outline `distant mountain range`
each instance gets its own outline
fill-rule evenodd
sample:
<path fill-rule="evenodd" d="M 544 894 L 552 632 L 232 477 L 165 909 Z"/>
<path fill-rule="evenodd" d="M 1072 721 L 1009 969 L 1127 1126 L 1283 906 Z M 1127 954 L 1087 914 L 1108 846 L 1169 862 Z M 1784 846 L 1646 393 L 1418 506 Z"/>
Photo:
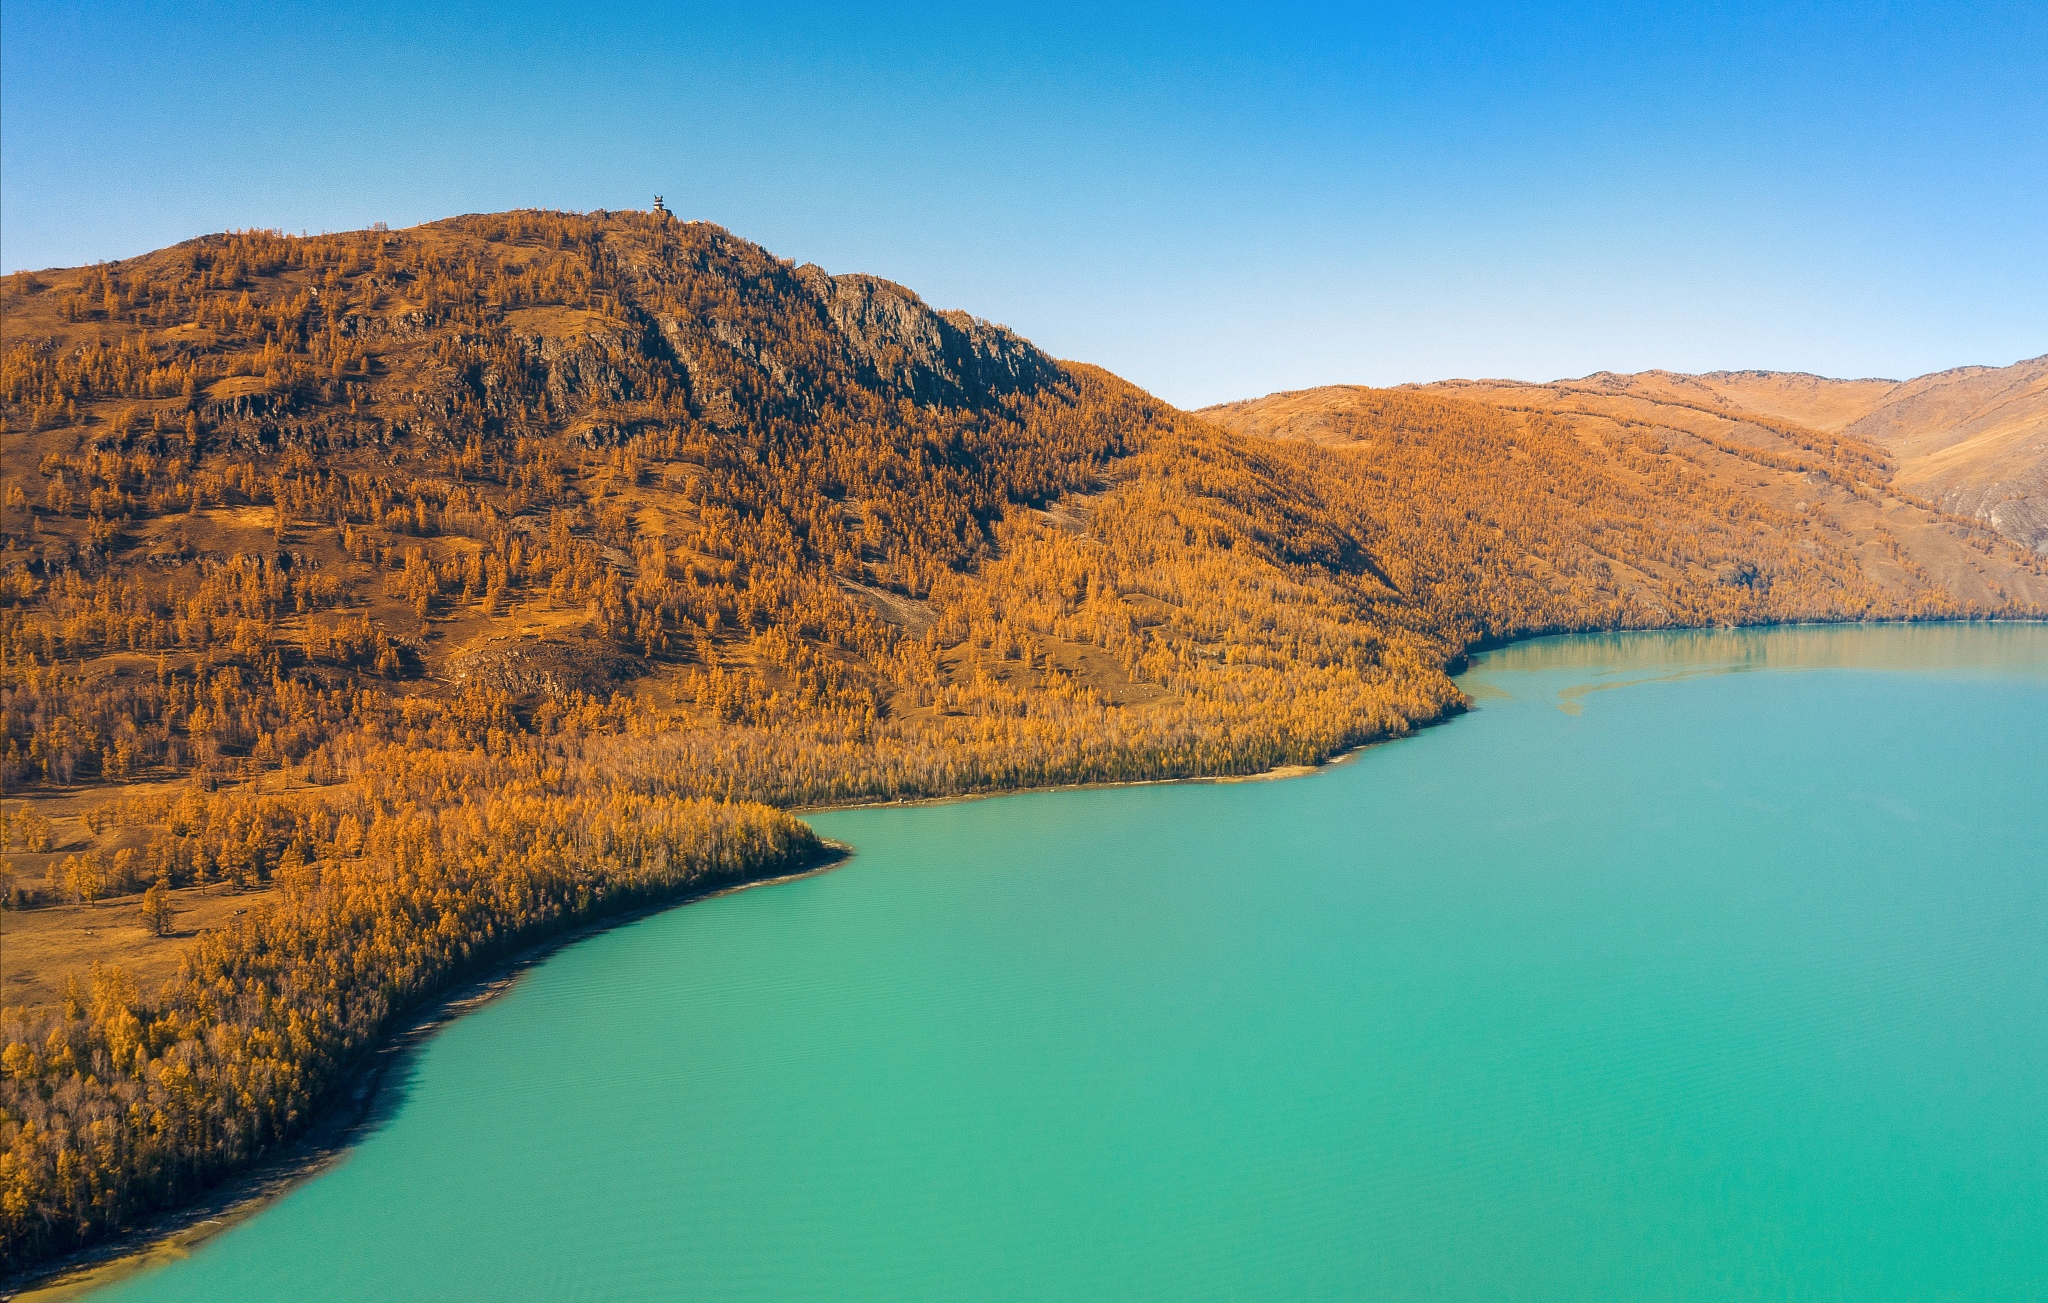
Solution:
<path fill-rule="evenodd" d="M 2048 354 L 2001 368 L 1971 366 L 1936 372 L 1905 381 L 1829 379 L 1800 373 L 1748 371 L 1685 375 L 1656 371 L 1627 375 L 1605 373 L 1540 389 L 1630 397 L 1651 405 L 1712 406 L 1736 416 L 1758 416 L 1872 443 L 1896 458 L 1895 488 L 1932 501 L 1949 512 L 1979 519 L 2031 549 L 2048 552 Z"/>
<path fill-rule="evenodd" d="M 1783 453 L 1812 447 L 1819 438 L 1875 448 L 1888 462 L 1887 486 L 1895 496 L 1976 521 L 2038 554 L 2048 555 L 2048 354 L 2001 368 L 1963 367 L 1905 380 L 1828 378 L 1797 372 L 1725 371 L 1696 375 L 1654 370 L 1632 374 L 1602 373 L 1545 383 L 1455 380 L 1405 388 L 1481 401 L 1509 410 L 1542 411 L 1570 421 L 1589 433 L 1621 430 L 1654 431 L 1692 447 L 1711 467 L 1746 449 Z M 1248 433 L 1330 442 L 1330 413 L 1344 408 L 1350 387 L 1336 386 L 1211 407 L 1202 413 Z"/>

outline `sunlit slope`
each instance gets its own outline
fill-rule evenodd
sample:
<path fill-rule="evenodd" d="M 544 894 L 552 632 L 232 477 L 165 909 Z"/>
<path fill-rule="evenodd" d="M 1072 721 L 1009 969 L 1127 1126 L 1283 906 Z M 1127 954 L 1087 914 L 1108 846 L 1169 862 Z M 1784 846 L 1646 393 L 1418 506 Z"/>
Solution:
<path fill-rule="evenodd" d="M 2048 552 L 2048 356 L 2002 368 L 1962 367 L 1905 381 L 1837 380 L 1787 373 L 1727 372 L 1691 377 L 1652 372 L 1623 378 L 1647 393 L 1705 390 L 1739 411 L 1777 418 L 1867 441 L 1885 449 L 1898 461 L 1895 482 L 1900 489 L 1935 502 L 1945 510 L 1978 519 L 2036 551 Z"/>
<path fill-rule="evenodd" d="M 1570 383 L 1584 387 L 1624 391 L 1671 404 L 1731 410 L 1828 433 L 1839 433 L 1848 425 L 1877 406 L 1899 386 L 1897 381 L 1882 378 L 1838 379 L 1805 373 L 1752 370 L 1689 374 L 1653 370 L 1631 374 L 1603 372 Z"/>
<path fill-rule="evenodd" d="M 1606 376 L 1545 386 L 1473 381 L 1389 391 L 1339 385 L 1209 408 L 1203 414 L 1247 435 L 1329 449 L 1328 470 L 1354 486 L 1352 499 L 1388 523 L 1391 555 L 1440 558 L 1433 582 L 1449 586 L 1435 606 L 1516 612 L 1587 608 L 1586 584 L 1611 583 L 1626 603 L 1608 608 L 1620 619 L 1648 623 L 1891 616 L 2037 609 L 2048 599 L 2043 566 L 1988 530 L 1949 518 L 1892 490 L 1894 460 L 1877 445 L 1776 419 L 1728 414 L 1700 391 Z M 1494 622 L 1507 630 L 1528 623 L 1574 627 L 1568 619 L 1517 614 Z"/>
<path fill-rule="evenodd" d="M 1438 666 L 1454 650 L 1362 569 L 1349 515 L 1321 498 L 1305 461 L 1195 422 L 1101 371 L 1058 363 L 1000 326 L 931 309 L 899 285 L 791 265 L 717 228 L 652 214 L 519 214 L 299 240 L 259 234 L 208 238 L 123 264 L 9 278 L 8 423 L 8 663 L 63 664 L 9 715 L 17 783 L 123 778 L 197 768 L 226 781 L 282 768 L 324 779 L 347 772 L 334 744 L 383 710 L 511 714 L 520 728 L 663 733 L 691 751 L 661 760 L 656 781 L 688 790 L 804 801 L 1084 778 L 1229 771 L 1300 760 L 1434 716 L 1456 699 Z M 180 694 L 236 671 L 197 731 Z M 123 715 L 172 721 L 109 748 Z"/>
<path fill-rule="evenodd" d="M 1979 522 L 2030 549 L 2048 555 L 2048 356 L 2002 368 L 1964 367 L 1903 381 L 1825 378 L 1803 373 L 1748 371 L 1687 375 L 1653 370 L 1629 375 L 1606 373 L 1543 385 L 1458 381 L 1438 388 L 1563 412 L 1578 407 L 1694 430 L 1714 430 L 1742 442 L 1759 437 L 1751 425 L 1773 431 L 1778 442 L 1810 443 L 1813 435 L 1838 436 L 1880 449 L 1892 462 L 1891 488 Z M 1706 426 L 1685 413 L 1702 413 L 1718 419 Z"/>
<path fill-rule="evenodd" d="M 2002 533 L 2048 555 L 2048 355 L 2004 368 L 1966 368 L 1933 374 L 1904 383 L 1876 407 L 1849 425 L 1844 433 L 1886 446 L 1900 460 L 1899 485 L 1940 503 L 1945 509 L 1989 522 Z"/>

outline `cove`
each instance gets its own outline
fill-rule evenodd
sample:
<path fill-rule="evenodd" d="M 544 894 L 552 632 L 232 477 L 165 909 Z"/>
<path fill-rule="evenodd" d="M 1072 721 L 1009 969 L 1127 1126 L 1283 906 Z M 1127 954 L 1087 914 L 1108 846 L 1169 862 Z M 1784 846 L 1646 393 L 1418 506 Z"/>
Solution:
<path fill-rule="evenodd" d="M 816 829 L 857 849 L 838 871 L 679 908 L 576 943 L 428 1043 L 393 1087 L 386 1119 L 341 1163 L 179 1262 L 106 1288 L 97 1300 L 676 1299 L 2040 1299 L 2048 1284 L 2048 627 L 1996 625 L 1816 628 L 1548 639 L 1483 654 L 1461 680 L 1476 708 L 1452 722 L 1291 781 L 1089 789 L 816 815 Z"/>

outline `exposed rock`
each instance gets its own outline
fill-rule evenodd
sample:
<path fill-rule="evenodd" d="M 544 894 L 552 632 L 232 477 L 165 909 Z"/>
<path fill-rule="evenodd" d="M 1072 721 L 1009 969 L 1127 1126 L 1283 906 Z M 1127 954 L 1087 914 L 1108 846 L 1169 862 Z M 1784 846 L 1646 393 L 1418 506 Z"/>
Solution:
<path fill-rule="evenodd" d="M 543 694 L 560 695 L 577 691 L 601 697 L 647 672 L 643 661 L 593 640 L 499 638 L 456 655 L 448 664 L 447 679 L 456 686 L 476 685 L 519 695 Z"/>
<path fill-rule="evenodd" d="M 960 312 L 936 312 L 904 286 L 870 275 L 831 276 L 813 264 L 798 267 L 796 277 L 820 302 L 828 318 L 841 334 L 852 358 L 882 386 L 896 388 L 920 403 L 972 404 L 983 397 L 1032 390 L 1056 380 L 1058 372 L 1053 360 L 1010 330 Z"/>
<path fill-rule="evenodd" d="M 842 589 L 866 602 L 882 620 L 902 628 L 914 635 L 921 635 L 935 623 L 936 614 L 929 602 L 842 578 L 839 582 Z"/>

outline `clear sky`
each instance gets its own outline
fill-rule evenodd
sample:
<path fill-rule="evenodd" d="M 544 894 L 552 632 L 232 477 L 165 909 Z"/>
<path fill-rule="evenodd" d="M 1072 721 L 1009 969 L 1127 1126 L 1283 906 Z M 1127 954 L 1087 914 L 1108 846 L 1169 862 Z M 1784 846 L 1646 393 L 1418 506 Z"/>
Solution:
<path fill-rule="evenodd" d="M 683 216 L 715 221 L 790 258 L 899 279 L 933 302 L 1008 323 L 1060 356 L 1098 362 L 1184 406 L 1327 382 L 1387 383 L 1476 375 L 1544 379 L 1605 369 L 1761 367 L 1889 377 L 2048 353 L 2048 6 L 2034 4 L 1340 7 L 1041 8 L 960 1 L 872 17 L 847 4 L 615 6 L 592 4 L 80 5 L 11 0 L 0 6 L 0 262 L 7 270 L 115 259 L 230 226 L 333 230 L 516 207 L 647 207 L 657 191 Z"/>

